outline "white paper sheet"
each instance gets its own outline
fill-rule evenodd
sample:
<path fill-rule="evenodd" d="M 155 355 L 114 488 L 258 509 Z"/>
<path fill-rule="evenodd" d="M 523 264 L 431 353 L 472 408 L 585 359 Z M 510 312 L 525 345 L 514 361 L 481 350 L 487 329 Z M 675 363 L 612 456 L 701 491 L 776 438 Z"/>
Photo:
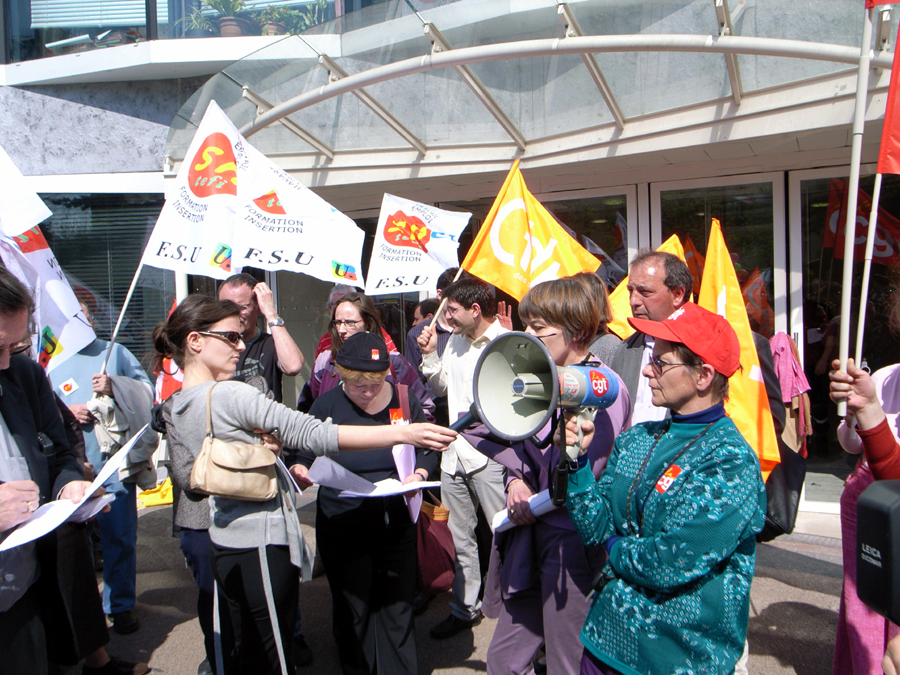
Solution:
<path fill-rule="evenodd" d="M 534 495 L 528 500 L 529 506 L 533 514 L 537 517 L 543 515 L 560 507 L 554 506 L 548 490 L 545 490 Z M 495 532 L 502 532 L 517 526 L 513 522 L 509 520 L 507 509 L 504 509 L 495 514 L 492 523 L 492 530 Z"/>
<path fill-rule="evenodd" d="M 340 496 L 345 497 L 383 497 L 403 494 L 429 487 L 440 487 L 440 481 L 432 481 L 416 482 L 405 485 L 395 479 L 386 479 L 377 483 L 372 483 L 346 469 L 327 457 L 317 457 L 308 473 L 308 478 L 318 485 L 332 488 L 341 491 Z"/>
<path fill-rule="evenodd" d="M 103 497 L 92 498 L 93 493 L 106 482 L 109 477 L 119 470 L 131 449 L 145 431 L 149 425 L 145 425 L 136 435 L 108 460 L 85 493 L 85 497 L 77 503 L 67 499 L 56 500 L 45 504 L 36 510 L 29 520 L 19 525 L 0 545 L 0 551 L 5 551 L 37 539 L 49 533 L 68 520 L 79 522 L 92 516 L 84 514 L 98 511 L 104 507 Z M 113 499 L 112 495 L 104 495 Z"/>
<path fill-rule="evenodd" d="M 413 446 L 406 444 L 394 446 L 392 451 L 396 468 L 397 468 L 401 483 L 407 478 L 415 472 L 416 456 L 416 452 Z M 404 496 L 410 515 L 412 522 L 416 524 L 419 514 L 423 499 L 422 491 L 418 491 L 413 494 Z"/>

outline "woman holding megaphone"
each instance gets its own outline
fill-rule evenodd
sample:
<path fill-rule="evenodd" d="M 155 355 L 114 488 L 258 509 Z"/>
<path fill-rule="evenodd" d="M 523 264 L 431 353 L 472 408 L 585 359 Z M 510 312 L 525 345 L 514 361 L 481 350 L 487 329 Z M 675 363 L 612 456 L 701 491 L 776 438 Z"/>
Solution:
<path fill-rule="evenodd" d="M 484 614 L 499 619 L 487 656 L 488 674 L 531 673 L 532 661 L 541 645 L 546 645 L 547 672 L 555 674 L 579 673 L 582 649 L 578 635 L 587 615 L 592 580 L 602 567 L 607 555 L 601 546 L 583 546 L 564 506 L 536 518 L 531 511 L 528 499 L 550 487 L 555 467 L 559 464 L 560 450 L 553 445 L 542 449 L 527 441 L 510 445 L 487 435 L 487 430 L 482 426 L 466 437 L 475 448 L 507 467 L 507 516 L 516 527 L 496 534 L 483 607 Z M 519 304 L 519 314 L 528 332 L 543 343 L 558 366 L 570 366 L 593 360 L 588 351 L 600 324 L 597 307 L 586 288 L 576 280 L 569 278 L 545 282 L 531 289 Z M 586 446 L 585 460 L 594 476 L 601 476 L 616 436 L 630 425 L 631 402 L 626 387 L 620 381 L 617 401 L 596 415 L 592 440 Z"/>
<path fill-rule="evenodd" d="M 569 475 L 567 504 L 572 521 L 586 546 L 604 545 L 610 560 L 594 584 L 596 592 L 580 638 L 585 648 L 580 672 L 584 675 L 668 675 L 674 672 L 732 674 L 744 648 L 748 623 L 750 587 L 755 567 L 755 536 L 765 523 L 766 498 L 757 457 L 724 411 L 729 379 L 740 367 L 740 345 L 733 329 L 724 318 L 689 302 L 664 321 L 628 319 L 634 328 L 656 339 L 653 353 L 642 375 L 648 378 L 653 404 L 671 410 L 671 419 L 639 424 L 617 438 L 604 473 L 599 480 L 585 467 Z M 580 423 L 587 458 L 595 425 Z M 575 444 L 579 425 L 573 419 L 566 427 L 567 442 Z"/>

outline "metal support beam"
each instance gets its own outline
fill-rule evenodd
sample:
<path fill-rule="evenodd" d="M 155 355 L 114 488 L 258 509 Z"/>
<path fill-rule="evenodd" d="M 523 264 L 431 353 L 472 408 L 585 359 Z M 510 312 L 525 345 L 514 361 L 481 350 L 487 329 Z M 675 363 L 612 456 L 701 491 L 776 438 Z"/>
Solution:
<path fill-rule="evenodd" d="M 314 148 L 320 153 L 325 155 L 330 159 L 334 159 L 334 151 L 300 126 L 295 122 L 287 117 L 278 120 L 282 125 Z M 242 86 L 242 97 L 257 107 L 257 117 L 271 110 L 274 106 L 247 86 Z"/>
<path fill-rule="evenodd" d="M 593 54 L 582 52 L 581 57 L 591 76 L 604 99 L 618 127 L 623 130 L 625 124 L 625 119 L 612 91 Z M 570 7 L 565 3 L 560 3 L 558 7 L 558 13 L 565 27 L 566 39 L 580 37 L 584 35 Z"/>
<path fill-rule="evenodd" d="M 444 68 L 454 68 L 472 63 L 564 54 L 598 53 L 661 52 L 720 54 L 741 54 L 805 59 L 849 65 L 859 64 L 860 48 L 796 40 L 736 36 L 720 37 L 705 35 L 639 35 L 589 36 L 562 40 L 553 38 L 483 45 L 414 57 L 375 67 L 303 93 L 278 105 L 241 128 L 241 134 L 248 137 L 290 114 L 319 103 L 372 85 L 402 77 Z M 893 52 L 879 52 L 870 61 L 875 68 L 892 69 Z"/>
<path fill-rule="evenodd" d="M 513 140 L 520 149 L 524 150 L 526 146 L 526 141 L 524 137 L 491 96 L 483 84 L 471 70 L 468 65 L 457 65 L 454 69 L 496 120 Z M 425 23 L 424 32 L 432 42 L 432 54 L 452 51 L 452 47 L 436 27 L 430 23 Z"/>
<path fill-rule="evenodd" d="M 725 58 L 733 97 L 736 105 L 740 106 L 742 99 L 743 91 L 737 55 L 733 53 L 726 53 Z M 732 15 L 728 8 L 728 0 L 714 0 L 716 13 L 719 26 L 719 37 L 733 36 L 733 26 Z M 743 13 L 744 2 L 741 0 L 739 4 L 739 11 L 736 9 L 736 17 Z"/>
<path fill-rule="evenodd" d="M 351 90 L 355 96 L 419 152 L 424 155 L 427 151 L 425 144 L 414 135 L 373 97 L 362 88 Z M 320 54 L 318 58 L 319 64 L 329 71 L 329 83 L 335 83 L 347 77 L 347 73 L 337 65 L 335 61 L 326 55 Z"/>
<path fill-rule="evenodd" d="M 877 20 L 875 30 L 875 43 L 874 47 L 877 52 L 882 52 L 888 49 L 890 45 L 892 36 L 891 27 L 892 10 L 889 6 L 888 8 L 883 8 L 877 12 Z"/>

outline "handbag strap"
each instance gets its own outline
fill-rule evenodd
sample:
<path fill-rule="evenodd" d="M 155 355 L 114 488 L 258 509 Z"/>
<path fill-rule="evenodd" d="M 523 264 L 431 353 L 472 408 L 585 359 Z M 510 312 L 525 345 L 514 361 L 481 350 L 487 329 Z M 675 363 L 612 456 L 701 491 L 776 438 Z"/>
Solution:
<path fill-rule="evenodd" d="M 395 385 L 397 389 L 397 393 L 404 421 L 411 424 L 411 415 L 409 401 L 408 385 L 398 383 Z"/>
<path fill-rule="evenodd" d="M 218 383 L 219 382 L 215 382 L 208 391 L 206 399 L 206 409 L 207 431 L 207 436 L 210 438 L 215 438 L 212 430 L 211 403 L 211 398 L 213 390 Z"/>

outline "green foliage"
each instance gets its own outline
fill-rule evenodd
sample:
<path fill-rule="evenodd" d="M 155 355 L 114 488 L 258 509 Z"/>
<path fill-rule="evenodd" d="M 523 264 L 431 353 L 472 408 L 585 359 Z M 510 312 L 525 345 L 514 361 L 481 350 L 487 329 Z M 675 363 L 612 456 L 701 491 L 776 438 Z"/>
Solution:
<path fill-rule="evenodd" d="M 183 25 L 183 30 L 207 30 L 215 32 L 216 28 L 207 16 L 203 14 L 199 7 L 190 14 L 185 16 L 176 23 Z"/>
<path fill-rule="evenodd" d="M 282 6 L 276 7 L 271 5 L 257 15 L 257 21 L 261 24 L 269 22 L 283 24 L 289 34 L 296 34 L 322 22 L 324 19 L 327 6 L 327 0 L 316 0 L 303 5 L 302 9 L 294 9 Z"/>
<path fill-rule="evenodd" d="M 217 12 L 223 17 L 233 17 L 245 7 L 245 3 L 244 0 L 202 0 L 204 5 Z"/>

